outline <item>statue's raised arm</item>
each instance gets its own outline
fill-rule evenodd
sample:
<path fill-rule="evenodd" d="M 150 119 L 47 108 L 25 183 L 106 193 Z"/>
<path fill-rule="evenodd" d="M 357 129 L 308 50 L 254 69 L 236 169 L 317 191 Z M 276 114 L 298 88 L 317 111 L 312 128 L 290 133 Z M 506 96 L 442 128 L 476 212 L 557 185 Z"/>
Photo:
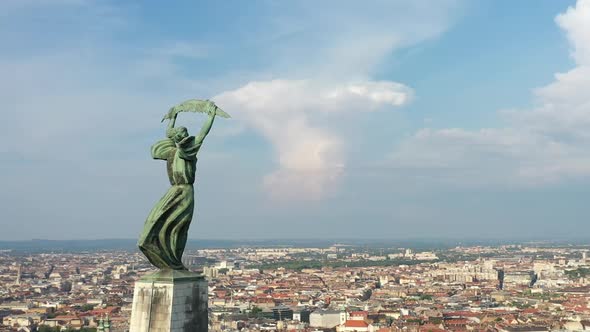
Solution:
<path fill-rule="evenodd" d="M 216 116 L 216 112 L 217 106 L 211 102 L 207 107 L 206 112 L 209 116 L 209 117 L 203 125 L 199 133 L 195 138 L 195 140 L 194 144 L 197 145 L 201 145 L 203 141 L 210 131 L 212 127 L 214 120 Z"/>

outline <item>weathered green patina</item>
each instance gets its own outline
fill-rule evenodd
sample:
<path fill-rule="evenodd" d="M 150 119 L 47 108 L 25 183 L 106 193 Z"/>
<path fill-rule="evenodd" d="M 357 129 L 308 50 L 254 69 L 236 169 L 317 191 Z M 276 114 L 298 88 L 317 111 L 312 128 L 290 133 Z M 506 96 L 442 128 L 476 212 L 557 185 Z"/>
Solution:
<path fill-rule="evenodd" d="M 181 260 L 186 244 L 189 227 L 193 216 L 194 206 L 194 189 L 197 155 L 205 138 L 210 131 L 216 116 L 229 117 L 226 113 L 219 109 L 213 102 L 193 99 L 184 102 L 170 109 L 164 118 L 170 120 L 166 133 L 167 138 L 157 142 L 151 147 L 152 158 L 167 161 L 167 171 L 171 187 L 154 207 L 148 217 L 138 243 L 139 248 L 153 265 L 161 269 L 186 270 Z M 175 127 L 177 117 L 180 112 L 196 112 L 205 113 L 209 116 L 197 137 L 189 136 L 188 131 L 185 127 Z"/>

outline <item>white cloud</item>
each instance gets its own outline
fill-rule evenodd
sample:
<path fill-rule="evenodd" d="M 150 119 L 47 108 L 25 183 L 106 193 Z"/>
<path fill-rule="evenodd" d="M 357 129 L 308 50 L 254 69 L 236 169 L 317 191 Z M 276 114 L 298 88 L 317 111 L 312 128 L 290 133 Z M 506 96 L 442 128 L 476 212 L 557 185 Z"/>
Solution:
<path fill-rule="evenodd" d="M 326 96 L 330 99 L 347 99 L 353 103 L 355 99 L 362 102 L 369 102 L 371 105 L 367 108 L 359 106 L 360 110 L 367 109 L 378 106 L 382 104 L 387 104 L 393 106 L 400 106 L 408 103 L 412 95 L 411 89 L 399 83 L 384 81 L 379 82 L 366 82 L 351 84 L 342 87 L 338 87 L 328 92 Z"/>
<path fill-rule="evenodd" d="M 574 58 L 579 65 L 590 65 L 590 0 L 578 0 L 575 7 L 568 8 L 566 12 L 557 16 L 556 21 L 561 28 L 565 31 L 569 40 L 573 47 L 572 50 L 572 54 Z"/>
<path fill-rule="evenodd" d="M 590 93 L 590 59 L 588 53 L 590 42 L 590 0 L 579 0 L 576 6 L 557 16 L 556 21 L 566 33 L 571 43 L 577 67 L 565 73 L 557 73 L 555 82 L 534 91 L 538 105 L 530 110 L 504 112 L 508 116 L 509 126 L 504 128 L 486 128 L 478 130 L 454 129 L 422 129 L 401 143 L 395 150 L 392 157 L 394 165 L 418 172 L 425 168 L 439 170 L 433 177 L 439 180 L 461 185 L 539 185 L 566 181 L 590 176 Z"/>
<path fill-rule="evenodd" d="M 271 81 L 252 82 L 236 90 L 225 92 L 214 97 L 215 101 L 240 121 L 257 130 L 272 143 L 278 155 L 277 160 L 279 169 L 265 177 L 264 184 L 273 196 L 279 198 L 306 198 L 317 199 L 323 197 L 341 175 L 345 166 L 344 137 L 335 133 L 332 128 L 318 125 L 314 118 L 328 115 L 333 123 L 337 122 L 339 115 L 345 112 L 363 112 L 376 110 L 385 106 L 400 106 L 406 103 L 411 95 L 411 90 L 402 84 L 387 82 L 359 82 L 348 84 L 343 84 L 305 80 L 275 80 Z"/>
<path fill-rule="evenodd" d="M 392 157 L 393 164 L 402 171 L 417 176 L 426 172 L 431 179 L 444 185 L 461 186 L 536 186 L 554 183 L 590 173 L 590 151 L 571 144 L 560 142 L 548 136 L 522 128 L 483 129 L 474 131 L 455 128 L 438 130 L 423 129 L 401 143 L 396 149 Z"/>

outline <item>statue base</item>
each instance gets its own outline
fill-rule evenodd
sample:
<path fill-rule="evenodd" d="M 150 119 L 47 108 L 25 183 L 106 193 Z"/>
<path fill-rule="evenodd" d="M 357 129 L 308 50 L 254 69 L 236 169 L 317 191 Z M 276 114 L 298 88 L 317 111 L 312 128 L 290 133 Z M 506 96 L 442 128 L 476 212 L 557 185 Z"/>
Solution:
<path fill-rule="evenodd" d="M 203 276 L 189 271 L 169 270 L 161 270 L 155 273 L 145 276 L 135 283 L 130 326 L 130 332 L 208 332 L 208 284 Z"/>

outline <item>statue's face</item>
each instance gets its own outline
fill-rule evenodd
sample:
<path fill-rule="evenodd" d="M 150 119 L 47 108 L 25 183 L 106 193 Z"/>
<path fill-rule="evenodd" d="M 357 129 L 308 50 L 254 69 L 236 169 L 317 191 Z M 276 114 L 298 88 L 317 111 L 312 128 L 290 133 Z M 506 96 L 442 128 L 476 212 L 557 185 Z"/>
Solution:
<path fill-rule="evenodd" d="M 184 127 L 178 127 L 175 129 L 175 133 L 173 137 L 173 140 L 177 143 L 181 141 L 185 138 L 188 137 L 188 132 L 186 128 Z"/>

